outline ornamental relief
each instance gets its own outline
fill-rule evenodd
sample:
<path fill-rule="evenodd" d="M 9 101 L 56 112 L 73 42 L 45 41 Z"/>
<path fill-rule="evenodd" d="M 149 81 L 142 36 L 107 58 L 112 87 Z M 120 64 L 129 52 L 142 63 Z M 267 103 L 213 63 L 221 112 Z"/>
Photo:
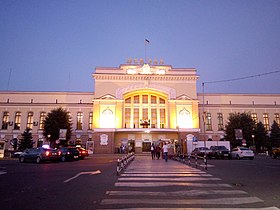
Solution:
<path fill-rule="evenodd" d="M 128 92 L 135 91 L 141 89 L 150 89 L 166 93 L 168 95 L 168 99 L 175 99 L 176 97 L 176 90 L 172 88 L 167 87 L 156 84 L 144 83 L 146 84 L 133 84 L 123 88 L 118 88 L 116 91 L 116 98 L 118 99 L 122 99 L 124 94 Z"/>

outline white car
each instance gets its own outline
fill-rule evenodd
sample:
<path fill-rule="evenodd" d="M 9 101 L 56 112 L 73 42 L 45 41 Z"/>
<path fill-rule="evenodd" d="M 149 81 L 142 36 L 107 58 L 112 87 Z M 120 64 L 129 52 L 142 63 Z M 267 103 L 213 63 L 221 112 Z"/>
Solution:
<path fill-rule="evenodd" d="M 244 147 L 235 147 L 237 148 L 233 148 L 231 152 L 231 156 L 232 158 L 243 159 L 248 158 L 252 160 L 254 159 L 254 153 L 251 149 Z"/>

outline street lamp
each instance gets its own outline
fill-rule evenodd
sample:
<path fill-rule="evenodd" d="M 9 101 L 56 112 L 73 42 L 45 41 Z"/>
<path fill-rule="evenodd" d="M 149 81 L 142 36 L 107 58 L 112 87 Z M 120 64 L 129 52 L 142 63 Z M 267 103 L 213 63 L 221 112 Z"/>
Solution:
<path fill-rule="evenodd" d="M 47 140 L 50 144 L 50 140 L 51 134 L 48 134 L 47 136 Z"/>
<path fill-rule="evenodd" d="M 255 145 L 255 141 L 254 140 L 255 136 L 256 135 L 252 134 L 253 146 Z"/>

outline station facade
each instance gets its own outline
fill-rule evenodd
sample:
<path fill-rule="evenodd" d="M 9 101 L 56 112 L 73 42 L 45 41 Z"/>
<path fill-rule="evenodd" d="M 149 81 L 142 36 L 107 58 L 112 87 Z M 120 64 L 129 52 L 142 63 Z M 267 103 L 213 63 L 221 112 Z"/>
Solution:
<path fill-rule="evenodd" d="M 31 128 L 35 147 L 48 142 L 47 138 L 43 136 L 44 120 L 48 112 L 59 107 L 65 108 L 72 118 L 73 130 L 70 143 L 77 143 L 85 146 L 89 143 L 94 146 L 94 153 L 117 153 L 121 147 L 125 145 L 129 151 L 134 151 L 138 153 L 150 151 L 151 144 L 164 141 L 185 145 L 185 141 L 190 139 L 219 141 L 223 140 L 225 124 L 230 113 L 249 112 L 256 121 L 262 121 L 268 131 L 274 120 L 279 124 L 280 102 L 280 94 L 220 94 L 198 93 L 196 88 L 199 77 L 195 68 L 174 68 L 170 65 L 136 63 L 138 64 L 128 63 L 115 68 L 97 67 L 92 75 L 94 82 L 94 92 L 34 92 L 4 91 L 0 92 L 0 105 L 1 123 L 0 138 L 7 150 L 12 148 L 10 141 L 14 138 L 19 138 L 27 127 Z M 181 150 L 186 150 L 184 145 Z"/>

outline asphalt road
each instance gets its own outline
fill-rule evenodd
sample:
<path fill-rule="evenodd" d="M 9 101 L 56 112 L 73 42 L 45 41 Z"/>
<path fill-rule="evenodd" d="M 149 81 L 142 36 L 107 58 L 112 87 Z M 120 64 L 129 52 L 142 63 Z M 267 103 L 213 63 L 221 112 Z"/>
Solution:
<path fill-rule="evenodd" d="M 143 208 L 152 207 L 152 204 L 145 204 L 144 201 L 152 203 L 158 208 L 166 207 L 183 208 L 211 209 L 204 205 L 194 203 L 202 198 L 206 203 L 217 196 L 212 194 L 214 188 L 208 186 L 217 186 L 220 184 L 227 188 L 230 186 L 231 192 L 246 192 L 248 197 L 262 200 L 251 205 L 246 203 L 238 206 L 258 208 L 271 207 L 276 207 L 280 208 L 280 159 L 275 160 L 267 157 L 258 157 L 253 160 L 218 160 L 212 159 L 208 161 L 209 166 L 208 170 L 198 167 L 199 172 L 193 171 L 191 167 L 186 167 L 180 163 L 170 161 L 165 166 L 163 160 L 155 160 L 151 161 L 149 156 L 136 156 L 136 160 L 132 162 L 122 174 L 122 176 L 117 176 L 116 169 L 116 162 L 120 155 L 94 155 L 94 157 L 87 158 L 84 160 L 62 163 L 45 163 L 41 164 L 27 163 L 20 164 L 17 160 L 10 159 L 6 160 L 0 160 L 0 209 L 11 209 L 90 209 L 127 208 L 132 207 Z M 193 181 L 197 175 L 191 178 L 182 177 L 188 173 L 189 177 L 193 173 L 204 173 L 208 181 Z M 221 205 L 219 203 L 210 205 L 214 210 L 223 207 L 239 209 L 237 205 Z M 172 197 L 172 193 L 180 192 L 187 189 L 185 197 L 181 195 Z M 203 193 L 203 195 L 188 198 L 190 192 Z M 149 186 L 143 188 L 143 184 L 149 184 L 152 182 L 158 184 L 152 188 Z M 154 204 L 161 201 L 161 198 L 170 202 L 165 205 L 160 204 Z M 161 192 L 160 197 L 153 198 L 156 192 Z M 122 201 L 127 202 L 132 204 L 124 205 L 120 203 Z M 171 179 L 170 169 L 174 172 Z M 152 174 L 154 170 L 158 170 L 157 174 Z M 151 171 L 144 178 L 144 173 Z M 203 182 L 206 188 L 199 184 Z M 209 195 L 204 193 L 209 191 Z M 226 194 L 225 198 L 230 197 Z M 208 180 L 207 176 L 211 176 Z"/>

